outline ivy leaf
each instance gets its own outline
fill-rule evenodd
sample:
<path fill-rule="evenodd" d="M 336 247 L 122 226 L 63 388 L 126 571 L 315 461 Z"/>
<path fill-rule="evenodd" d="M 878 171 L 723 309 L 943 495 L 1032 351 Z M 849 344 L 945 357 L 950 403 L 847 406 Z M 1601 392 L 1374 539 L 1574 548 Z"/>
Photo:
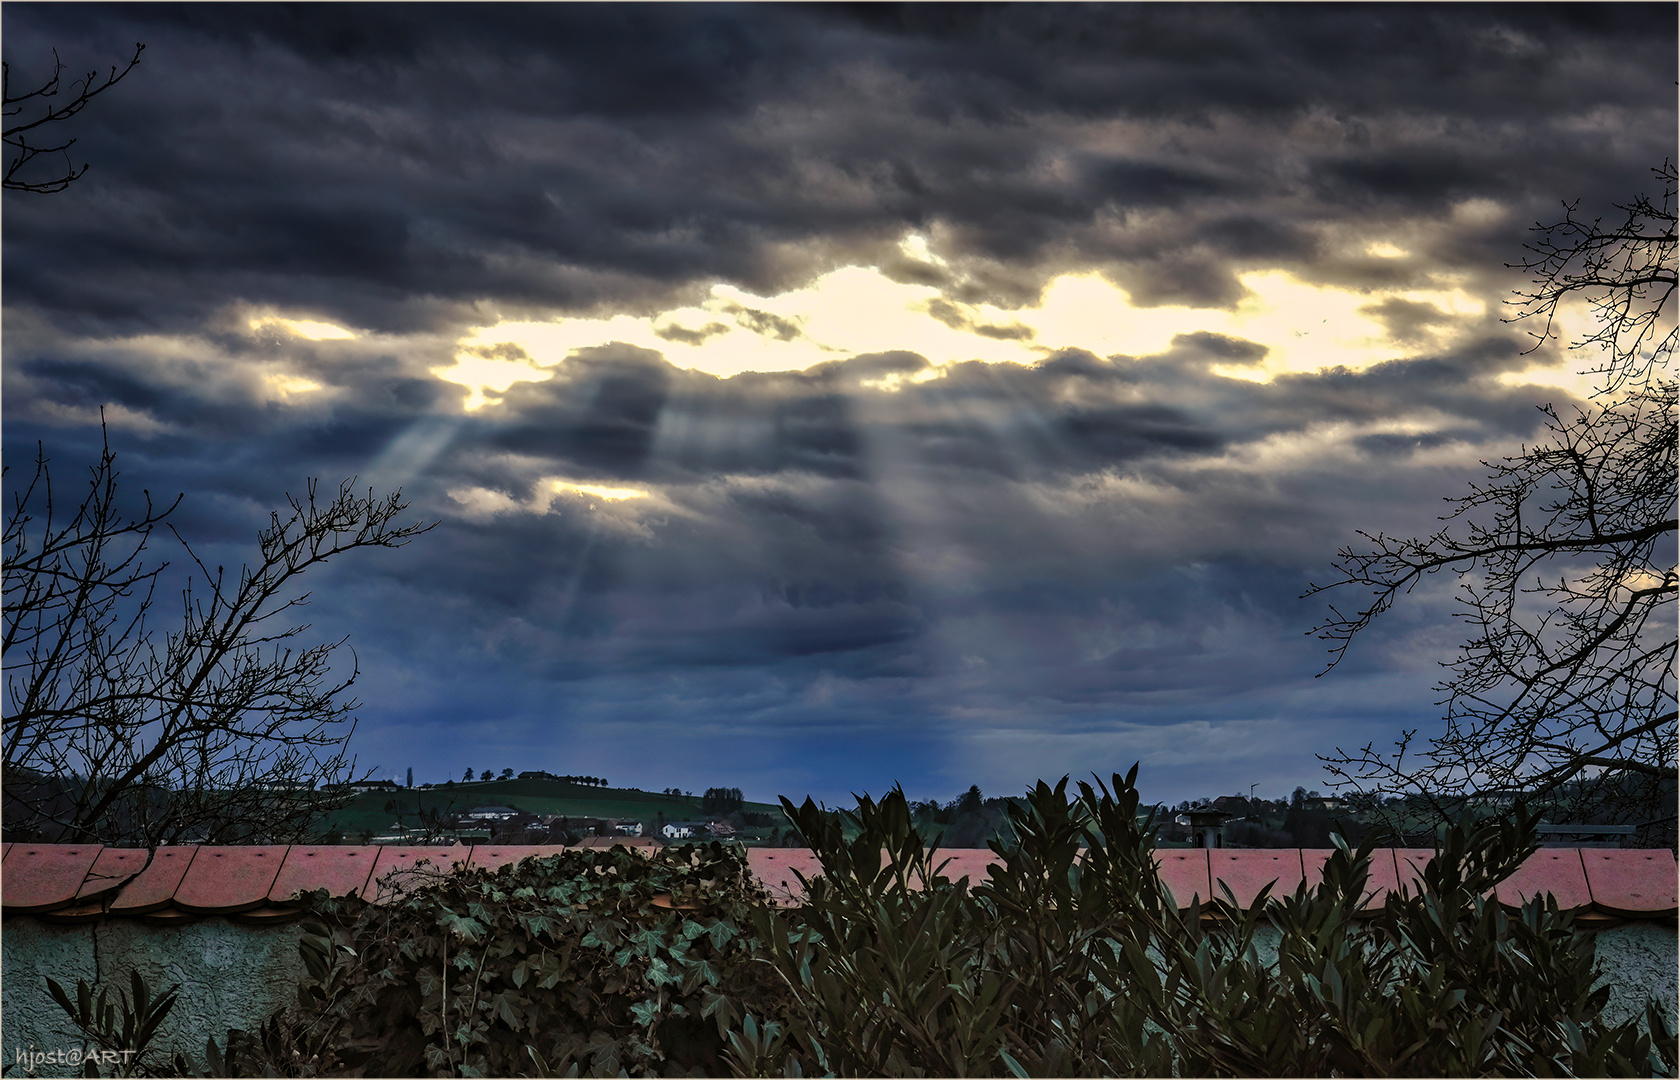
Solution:
<path fill-rule="evenodd" d="M 659 1007 L 657 1000 L 649 999 L 635 1003 L 630 1007 L 630 1011 L 639 1025 L 645 1028 L 650 1028 L 658 1017 Z"/>
<path fill-rule="evenodd" d="M 705 929 L 715 948 L 722 950 L 726 943 L 739 935 L 739 931 L 730 923 L 722 919 Z"/>

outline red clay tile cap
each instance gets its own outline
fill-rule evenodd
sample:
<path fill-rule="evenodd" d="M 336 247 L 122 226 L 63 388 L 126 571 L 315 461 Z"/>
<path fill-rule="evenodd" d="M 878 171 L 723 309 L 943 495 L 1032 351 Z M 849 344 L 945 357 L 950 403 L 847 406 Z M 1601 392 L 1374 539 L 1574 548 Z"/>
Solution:
<path fill-rule="evenodd" d="M 110 905 L 110 913 L 122 915 L 140 914 L 163 909 L 172 902 L 176 890 L 190 865 L 201 849 L 195 846 L 161 847 L 152 854 L 150 862 L 142 872 L 123 887 Z"/>
<path fill-rule="evenodd" d="M 1515 872 L 1497 885 L 1494 891 L 1495 898 L 1506 907 L 1516 908 L 1536 896 L 1549 893 L 1556 897 L 1560 907 L 1566 910 L 1588 907 L 1592 899 L 1580 850 L 1569 848 L 1542 848 L 1533 853 Z"/>
<path fill-rule="evenodd" d="M 145 849 L 123 849 L 106 847 L 100 852 L 78 893 L 77 900 L 81 901 L 113 891 L 132 879 L 146 867 L 150 855 Z"/>
<path fill-rule="evenodd" d="M 375 862 L 380 850 L 378 846 L 328 846 L 294 845 L 289 849 L 267 896 L 269 901 L 279 903 L 289 901 L 301 892 L 311 892 L 324 888 L 333 897 L 343 897 L 355 893 L 365 895 Z"/>
<path fill-rule="evenodd" d="M 450 872 L 470 859 L 471 847 L 455 845 L 446 847 L 402 847 L 386 846 L 381 848 L 370 877 L 366 896 L 376 904 L 390 903 L 426 877 Z"/>
<path fill-rule="evenodd" d="M 0 904 L 7 910 L 20 913 L 41 912 L 68 905 L 75 899 L 101 850 L 101 845 L 48 845 L 18 844 L 4 861 L 3 873 L 0 877 Z"/>
<path fill-rule="evenodd" d="M 285 857 L 287 847 L 282 845 L 220 846 L 202 848 L 175 891 L 174 903 L 183 909 L 208 914 L 222 914 L 251 909 L 265 903 Z"/>
<path fill-rule="evenodd" d="M 568 845 L 572 848 L 607 849 L 616 846 L 623 846 L 631 850 L 657 849 L 665 846 L 663 842 L 653 837 L 615 836 L 588 836 L 580 839 L 576 845 Z"/>
<path fill-rule="evenodd" d="M 138 916 L 142 919 L 149 922 L 164 924 L 180 924 L 198 921 L 202 916 L 198 913 L 187 911 L 171 904 L 165 907 L 145 912 Z"/>
<path fill-rule="evenodd" d="M 954 882 L 963 877 L 967 877 L 971 888 L 989 881 L 990 867 L 1002 864 L 1001 858 L 989 849 L 941 849 L 935 852 L 932 864 L 939 874 Z"/>
<path fill-rule="evenodd" d="M 1304 878 L 1300 849 L 1209 849 L 1209 858 L 1213 897 L 1227 899 L 1221 882 L 1230 887 L 1239 907 L 1245 911 L 1252 906 L 1262 887 L 1275 881 L 1268 895 L 1275 898 L 1292 894 Z"/>
<path fill-rule="evenodd" d="M 98 900 L 91 901 L 81 901 L 68 906 L 37 913 L 37 917 L 47 921 L 58 923 L 77 923 L 97 921 L 106 915 L 104 904 Z"/>
<path fill-rule="evenodd" d="M 801 905 L 806 892 L 793 871 L 798 870 L 808 879 L 822 875 L 821 863 L 808 848 L 750 848 L 747 852 L 749 868 L 777 905 L 790 907 Z"/>
<path fill-rule="evenodd" d="M 232 918 L 240 923 L 269 924 L 290 921 L 298 918 L 303 915 L 303 909 L 296 906 L 264 904 L 260 907 L 232 914 Z"/>
<path fill-rule="evenodd" d="M 1180 908 L 1189 908 L 1193 896 L 1205 903 L 1212 894 L 1211 887 L 1209 851 L 1205 849 L 1162 849 L 1155 852 L 1161 881 L 1167 885 Z"/>
<path fill-rule="evenodd" d="M 1395 848 L 1391 850 L 1396 864 L 1398 885 L 1412 896 L 1418 895 L 1423 889 L 1422 871 L 1434 859 L 1435 852 L 1434 848 Z"/>
<path fill-rule="evenodd" d="M 1322 882 L 1324 869 L 1335 849 L 1300 849 L 1304 879 L 1310 888 L 1317 888 Z"/>
<path fill-rule="evenodd" d="M 1360 911 L 1376 911 L 1385 908 L 1389 892 L 1397 891 L 1399 880 L 1398 868 L 1393 849 L 1379 849 L 1372 850 L 1365 893 L 1360 907 Z"/>
<path fill-rule="evenodd" d="M 563 845 L 520 845 L 506 846 L 474 845 L 467 863 L 470 869 L 493 869 L 528 858 L 546 857 L 561 854 L 570 849 Z M 637 838 L 603 838 L 618 840 L 633 840 Z"/>
<path fill-rule="evenodd" d="M 1610 914 L 1645 917 L 1675 913 L 1677 906 L 1676 863 L 1672 852 L 1666 849 L 1583 849 L 1579 853 L 1584 864 L 1592 902 L 1595 907 Z"/>

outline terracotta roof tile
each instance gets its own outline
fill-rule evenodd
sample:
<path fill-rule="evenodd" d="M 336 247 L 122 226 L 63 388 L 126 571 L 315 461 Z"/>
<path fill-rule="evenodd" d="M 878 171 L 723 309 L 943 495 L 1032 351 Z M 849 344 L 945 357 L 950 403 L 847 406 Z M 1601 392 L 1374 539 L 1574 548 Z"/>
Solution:
<path fill-rule="evenodd" d="M 38 917 L 50 922 L 63 923 L 74 923 L 95 921 L 105 917 L 105 908 L 103 903 L 97 899 L 89 901 L 80 901 L 68 906 L 38 913 Z"/>
<path fill-rule="evenodd" d="M 1417 896 L 1423 888 L 1422 872 L 1434 858 L 1435 850 L 1428 848 L 1395 848 L 1391 850 L 1396 864 L 1398 883 L 1409 895 Z"/>
<path fill-rule="evenodd" d="M 1582 849 L 1579 853 L 1585 868 L 1593 906 L 1611 914 L 1640 916 L 1673 913 L 1677 906 L 1676 863 L 1672 852 L 1666 849 Z"/>
<path fill-rule="evenodd" d="M 1161 880 L 1167 884 L 1180 908 L 1189 908 L 1193 896 L 1204 904 L 1213 894 L 1211 888 L 1209 851 L 1205 849 L 1163 849 L 1155 852 Z"/>
<path fill-rule="evenodd" d="M 199 913 L 188 911 L 172 905 L 142 913 L 139 917 L 148 922 L 164 924 L 181 924 L 198 921 L 203 916 Z"/>
<path fill-rule="evenodd" d="M 1304 879 L 1310 888 L 1315 888 L 1321 884 L 1323 879 L 1323 871 L 1335 849 L 1299 849 L 1302 862 Z"/>
<path fill-rule="evenodd" d="M 139 875 L 124 886 L 109 907 L 113 914 L 140 914 L 162 909 L 170 904 L 181 881 L 200 849 L 193 846 L 159 848 L 153 855 L 149 864 Z"/>
<path fill-rule="evenodd" d="M 556 845 L 480 845 L 472 847 L 165 847 L 152 854 L 132 849 L 101 849 L 92 845 L 34 845 L 11 843 L 4 851 L 4 906 L 9 912 L 39 914 L 61 922 L 100 918 L 104 899 L 111 914 L 177 923 L 212 913 L 239 915 L 249 922 L 295 918 L 299 909 L 284 903 L 299 891 L 325 888 L 335 895 L 379 891 L 376 902 L 386 902 L 407 889 L 401 880 L 381 887 L 378 879 L 428 860 L 432 874 L 463 866 L 499 867 L 520 859 L 557 854 L 566 849 Z M 1493 892 L 1502 903 L 1515 904 L 1539 891 L 1549 891 L 1587 923 L 1671 915 L 1676 909 L 1677 880 L 1674 857 L 1668 850 L 1542 849 Z M 1162 878 L 1182 904 L 1210 895 L 1211 877 L 1229 884 L 1241 904 L 1250 904 L 1262 885 L 1276 878 L 1272 896 L 1290 892 L 1303 880 L 1316 884 L 1332 852 L 1322 849 L 1166 849 L 1156 852 Z M 821 864 L 808 849 L 748 848 L 748 866 L 778 904 L 791 907 L 804 899 L 795 871 L 820 876 Z M 1368 904 L 1374 906 L 1394 886 L 1417 891 L 1419 870 L 1434 855 L 1429 849 L 1379 849 L 1373 856 Z M 982 883 L 998 857 L 988 849 L 951 849 L 936 854 L 947 878 L 969 877 L 971 885 Z"/>
<path fill-rule="evenodd" d="M 800 871 L 807 879 L 822 875 L 821 863 L 809 849 L 797 848 L 749 848 L 747 852 L 749 867 L 777 904 L 783 906 L 796 906 L 804 899 L 804 889 L 793 871 Z"/>
<path fill-rule="evenodd" d="M 1518 907 L 1535 896 L 1550 893 L 1556 897 L 1560 907 L 1567 909 L 1587 906 L 1592 900 L 1585 869 L 1581 860 L 1581 852 L 1576 849 L 1544 848 L 1535 852 L 1511 875 L 1495 887 L 1494 894 L 1497 900 L 1508 907 Z"/>
<path fill-rule="evenodd" d="M 375 903 L 390 903 L 428 876 L 450 872 L 456 865 L 464 865 L 471 855 L 471 847 L 457 845 L 444 847 L 401 847 L 387 846 L 381 848 L 369 879 L 366 895 Z"/>
<path fill-rule="evenodd" d="M 290 921 L 303 915 L 303 909 L 295 906 L 265 903 L 256 908 L 234 913 L 230 916 L 238 922 L 265 924 Z"/>
<path fill-rule="evenodd" d="M 1224 882 L 1235 896 L 1239 906 L 1246 911 L 1264 886 L 1275 881 L 1268 895 L 1275 898 L 1292 894 L 1304 878 L 1300 849 L 1210 849 L 1209 854 L 1213 896 L 1225 900 L 1225 892 L 1218 883 Z"/>
<path fill-rule="evenodd" d="M 78 845 L 18 844 L 4 863 L 2 904 L 5 908 L 19 913 L 44 911 L 67 905 L 75 899 L 101 849 L 99 845 Z"/>
<path fill-rule="evenodd" d="M 1392 849 L 1376 849 L 1372 853 L 1365 895 L 1360 908 L 1366 911 L 1379 910 L 1385 907 L 1388 894 L 1398 888 L 1399 876 L 1397 863 Z"/>
<path fill-rule="evenodd" d="M 645 851 L 666 846 L 665 842 L 653 836 L 588 836 L 580 839 L 576 845 L 568 845 L 568 847 L 609 849 L 615 846 L 623 846 L 631 850 Z"/>
<path fill-rule="evenodd" d="M 77 895 L 77 900 L 84 900 L 116 889 L 144 870 L 149 860 L 149 852 L 143 849 L 104 848 L 95 861 Z"/>
<path fill-rule="evenodd" d="M 284 860 L 287 847 L 282 845 L 204 847 L 194 860 L 175 891 L 174 903 L 184 909 L 201 913 L 229 913 L 257 907 L 265 902 Z"/>
<path fill-rule="evenodd" d="M 938 872 L 953 882 L 965 876 L 969 879 L 970 889 L 989 881 L 989 867 L 1002 864 L 1002 859 L 990 849 L 940 849 L 935 852 L 933 864 L 936 869 L 942 864 L 947 864 Z"/>
<path fill-rule="evenodd" d="M 267 895 L 269 902 L 285 903 L 301 892 L 312 892 L 325 887 L 331 896 L 365 895 L 379 850 L 377 846 L 294 845 L 290 848 Z"/>
<path fill-rule="evenodd" d="M 564 845 L 538 845 L 504 846 L 474 845 L 467 864 L 470 869 L 493 869 L 528 858 L 560 855 L 569 849 Z"/>

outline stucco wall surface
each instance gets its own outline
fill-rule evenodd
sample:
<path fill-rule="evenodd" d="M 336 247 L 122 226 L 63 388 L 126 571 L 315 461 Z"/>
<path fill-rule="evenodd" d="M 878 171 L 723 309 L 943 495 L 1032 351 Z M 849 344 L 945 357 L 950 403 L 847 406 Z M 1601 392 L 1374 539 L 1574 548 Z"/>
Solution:
<path fill-rule="evenodd" d="M 1596 934 L 1596 962 L 1603 974 L 1596 985 L 1608 985 L 1612 992 L 1601 1016 L 1608 1022 L 1617 1023 L 1644 1014 L 1647 997 L 1656 999 L 1665 1009 L 1671 1031 L 1680 1023 L 1680 996 L 1677 992 L 1677 983 L 1680 979 L 1680 933 L 1675 924 L 1640 921 L 1627 924 Z"/>
<path fill-rule="evenodd" d="M 214 916 L 167 927 L 128 918 L 66 926 L 27 916 L 9 916 L 0 927 L 0 1063 L 11 1076 L 31 1074 L 17 1066 L 19 1052 L 67 1050 L 87 1044 L 46 991 L 45 978 L 50 975 L 74 995 L 77 978 L 126 990 L 129 970 L 138 970 L 155 993 L 179 984 L 179 999 L 154 1044 L 165 1052 L 153 1065 L 161 1067 L 174 1048 L 200 1062 L 207 1037 L 222 1044 L 229 1026 L 253 1030 L 275 1010 L 292 1005 L 304 970 L 297 948 L 298 924 L 249 925 Z M 1658 998 L 1675 1024 L 1680 970 L 1680 936 L 1672 923 L 1633 922 L 1597 933 L 1597 961 L 1612 992 L 1603 1017 L 1612 1023 L 1643 1015 L 1647 996 Z M 1262 925 L 1255 941 L 1263 960 L 1275 961 L 1278 935 L 1274 928 Z M 78 1076 L 80 1069 L 47 1065 L 31 1073 L 40 1076 Z"/>
<path fill-rule="evenodd" d="M 163 1068 L 169 1051 L 179 1048 L 192 1062 L 202 1062 L 206 1038 L 213 1037 L 223 1046 L 229 1026 L 253 1030 L 275 1010 L 293 1004 L 304 969 L 297 947 L 299 931 L 296 923 L 256 926 L 214 916 L 168 927 L 125 918 L 78 924 L 57 924 L 26 916 L 8 916 L 0 926 L 0 1062 L 11 1076 L 26 1074 L 18 1065 L 18 1052 L 80 1048 L 88 1043 L 46 991 L 48 975 L 63 986 L 73 999 L 78 978 L 116 990 L 129 991 L 129 971 L 139 971 L 154 995 L 179 984 L 178 1000 L 153 1043 L 166 1053 L 152 1059 L 154 1068 Z M 47 1064 L 34 1075 L 79 1075 L 80 1069 Z"/>

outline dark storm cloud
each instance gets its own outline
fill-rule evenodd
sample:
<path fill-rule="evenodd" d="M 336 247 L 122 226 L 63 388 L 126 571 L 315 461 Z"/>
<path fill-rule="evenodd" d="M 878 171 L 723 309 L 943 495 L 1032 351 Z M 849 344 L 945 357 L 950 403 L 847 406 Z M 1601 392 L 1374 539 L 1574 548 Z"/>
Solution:
<path fill-rule="evenodd" d="M 481 301 L 512 310 L 652 303 L 687 285 L 726 279 L 763 291 L 786 286 L 911 227 L 945 226 L 953 255 L 975 260 L 968 294 L 1019 303 L 1021 282 L 979 285 L 987 263 L 1104 267 L 1146 303 L 1234 301 L 1233 270 L 1261 258 L 1292 264 L 1312 254 L 1316 226 L 1378 214 L 1442 212 L 1454 199 L 1495 197 L 1525 221 L 1563 191 L 1595 195 L 1605 176 L 1647 166 L 1671 140 L 1673 9 L 1656 4 L 1555 12 L 1538 7 L 1015 6 L 867 13 L 774 7 L 589 5 L 115 5 L 7 5 L 7 55 L 20 69 L 39 69 L 55 46 L 75 64 L 106 63 L 137 38 L 149 44 L 142 68 L 83 122 L 81 149 L 98 160 L 78 199 L 8 203 L 6 295 L 73 323 L 178 326 L 237 296 L 308 308 L 357 326 L 392 329 L 457 324 Z M 1166 214 L 1147 236 L 1088 234 L 1103 214 Z M 1556 150 L 1560 139 L 1594 147 L 1592 165 Z"/>
<path fill-rule="evenodd" d="M 1029 503 L 1034 490 L 1067 494 L 1095 478 L 1135 478 L 1188 500 L 1208 530 L 1200 539 L 1178 534 L 1165 519 L 1153 523 L 1176 559 L 1266 556 L 1292 568 L 1299 555 L 1286 523 L 1304 513 L 1293 486 L 1258 490 L 1229 453 L 1276 438 L 1300 437 L 1309 423 L 1350 423 L 1365 429 L 1427 410 L 1453 418 L 1431 434 L 1353 433 L 1337 438 L 1352 483 L 1367 483 L 1362 462 L 1386 470 L 1416 451 L 1453 443 L 1479 446 L 1531 433 L 1539 418 L 1530 396 L 1445 358 L 1257 383 L 1220 378 L 1178 362 L 1191 350 L 1216 359 L 1252 360 L 1262 347 L 1226 336 L 1184 334 L 1163 357 L 1105 359 L 1069 352 L 1028 368 L 959 365 L 942 377 L 888 391 L 863 386 L 884 370 L 915 370 L 919 358 L 903 354 L 838 362 L 807 372 L 714 378 L 678 371 L 641 355 L 608 395 L 600 390 L 601 349 L 568 360 L 550 382 L 521 386 L 460 437 L 460 461 L 440 468 L 440 483 L 468 482 L 524 495 L 540 475 L 561 475 L 603 484 L 651 482 L 675 508 L 647 511 L 648 531 L 596 549 L 596 557 L 637 562 L 675 558 L 682 571 L 643 568 L 624 577 L 676 593 L 726 586 L 803 611 L 910 597 L 905 559 L 917 545 L 915 517 L 926 514 L 941 532 L 936 543 L 966 549 L 996 594 L 985 606 L 1025 604 L 1068 610 L 1116 575 L 1141 582 L 1138 561 L 1157 543 L 1148 533 L 1114 544 L 1103 523 L 1129 512 L 1092 505 L 1095 521 L 1064 521 L 1045 532 L 1045 510 Z M 572 539 L 545 545 L 523 539 L 513 547 L 578 552 L 591 515 L 565 507 L 533 524 L 523 512 L 506 519 Z M 853 649 L 855 612 L 837 614 L 836 652 Z M 440 554 L 443 563 L 501 574 L 494 559 Z M 513 447 L 521 455 L 515 467 L 477 452 Z M 1262 541 L 1270 517 L 1288 534 L 1274 546 Z M 1272 603 L 1293 608 L 1293 594 L 1268 586 Z M 816 622 L 801 622 L 801 641 L 814 641 Z M 531 567 L 523 562 L 505 573 L 527 581 Z"/>
<path fill-rule="evenodd" d="M 671 782 L 827 795 L 893 778 L 993 783 L 1147 756 L 1197 796 L 1239 776 L 1311 783 L 1311 754 L 1338 738 L 1427 720 L 1433 664 L 1452 643 L 1444 590 L 1424 590 L 1325 681 L 1301 591 L 1356 528 L 1421 533 L 1477 465 L 1534 436 L 1538 401 L 1568 396 L 1515 382 L 1522 342 L 1495 321 L 1526 226 L 1574 197 L 1599 210 L 1638 191 L 1675 139 L 1672 5 L 1466 5 L 9 5 L 3 10 L 7 62 L 32 78 L 57 48 L 72 70 L 114 62 L 145 40 L 143 66 L 76 120 L 89 175 L 60 197 L 5 196 L 7 457 L 47 440 L 65 463 L 90 459 L 103 404 L 126 477 L 157 492 L 187 491 L 179 525 L 211 557 L 237 566 L 269 510 L 310 475 L 399 485 L 440 528 L 401 553 L 329 568 L 316 582 L 312 622 L 358 646 L 370 761 L 426 753 L 435 772 L 463 741 L 532 764 Z M 1134 304 L 1238 305 L 1251 269 L 1355 289 L 1462 289 L 1491 312 L 1469 317 L 1426 299 L 1374 295 L 1367 309 L 1394 347 L 1387 362 L 1247 381 L 1271 355 L 1265 342 L 1193 330 L 1151 356 L 1041 350 L 1036 365 L 947 364 L 901 350 L 835 358 L 805 370 L 712 377 L 621 342 L 577 351 L 465 413 L 465 388 L 440 380 L 464 330 L 514 318 L 661 313 L 724 281 L 765 296 L 857 263 L 938 292 L 923 310 L 974 338 L 1037 343 L 1027 325 L 963 305 L 1029 306 L 1052 276 L 1094 271 L 1128 289 Z M 653 329 L 673 350 L 723 336 L 805 341 L 798 321 L 744 302 Z M 356 338 L 313 340 L 264 318 L 336 321 Z M 518 345 L 467 348 L 486 360 L 534 362 Z M 898 245 L 912 228 L 929 242 L 919 256 Z"/>
<path fill-rule="evenodd" d="M 493 444 L 505 449 L 562 458 L 588 470 L 618 476 L 637 475 L 648 456 L 674 371 L 657 354 L 623 345 L 582 350 L 567 361 L 548 384 L 520 384 L 503 398 L 520 419 L 498 426 L 492 437 Z"/>

